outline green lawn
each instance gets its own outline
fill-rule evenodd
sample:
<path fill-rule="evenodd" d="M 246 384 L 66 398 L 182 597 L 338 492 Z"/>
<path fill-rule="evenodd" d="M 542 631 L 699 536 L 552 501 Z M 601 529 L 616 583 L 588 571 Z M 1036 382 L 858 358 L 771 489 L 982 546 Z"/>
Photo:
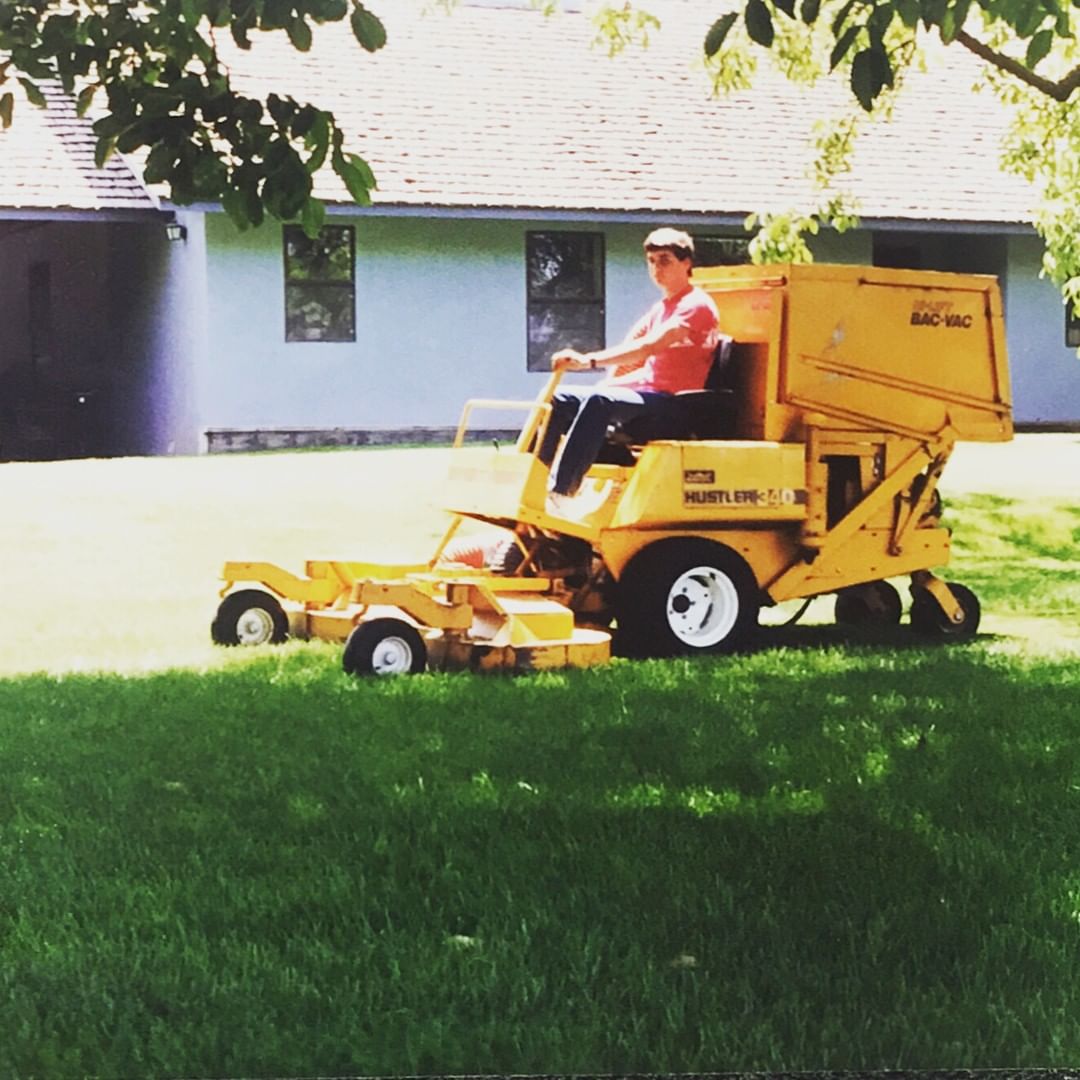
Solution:
<path fill-rule="evenodd" d="M 257 1076 L 398 1073 L 1066 1066 L 1080 1058 L 1080 997 L 1074 973 L 1080 930 L 1080 503 L 1066 486 L 1080 437 L 963 450 L 946 503 L 955 534 L 953 576 L 981 594 L 985 632 L 968 647 L 924 647 L 901 629 L 872 642 L 851 640 L 823 621 L 771 634 L 757 653 L 732 659 L 611 664 L 587 671 L 516 677 L 455 675 L 358 682 L 340 673 L 338 650 L 318 642 L 237 653 L 209 646 L 218 564 L 225 558 L 424 557 L 443 525 L 432 504 L 446 453 L 432 450 L 0 466 L 14 508 L 0 527 L 9 583 L 0 716 L 0 1076 Z"/>

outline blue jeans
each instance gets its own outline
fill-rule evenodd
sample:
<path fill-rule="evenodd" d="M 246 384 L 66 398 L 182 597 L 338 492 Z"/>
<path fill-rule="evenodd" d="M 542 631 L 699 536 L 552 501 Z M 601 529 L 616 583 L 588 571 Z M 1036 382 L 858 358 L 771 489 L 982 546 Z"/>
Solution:
<path fill-rule="evenodd" d="M 646 412 L 650 404 L 671 395 L 657 392 L 641 392 L 618 387 L 596 386 L 558 389 L 552 400 L 552 412 L 538 456 L 547 466 L 552 464 L 561 438 L 565 432 L 567 437 L 553 475 L 552 490 L 559 494 L 571 495 L 576 492 L 589 468 L 595 461 L 603 444 L 609 424 Z"/>

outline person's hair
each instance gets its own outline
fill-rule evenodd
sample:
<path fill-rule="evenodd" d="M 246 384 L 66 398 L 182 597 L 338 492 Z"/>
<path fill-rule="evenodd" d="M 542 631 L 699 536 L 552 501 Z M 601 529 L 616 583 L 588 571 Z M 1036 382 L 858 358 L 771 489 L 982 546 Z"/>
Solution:
<path fill-rule="evenodd" d="M 664 226 L 653 231 L 646 237 L 644 244 L 645 252 L 663 250 L 670 251 L 678 259 L 682 261 L 688 260 L 693 261 L 694 255 L 694 245 L 692 237 L 687 232 Z"/>

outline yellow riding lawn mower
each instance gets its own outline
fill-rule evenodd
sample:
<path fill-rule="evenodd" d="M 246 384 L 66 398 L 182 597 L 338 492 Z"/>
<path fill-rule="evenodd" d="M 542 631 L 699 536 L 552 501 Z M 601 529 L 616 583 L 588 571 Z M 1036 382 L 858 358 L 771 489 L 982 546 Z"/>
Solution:
<path fill-rule="evenodd" d="M 819 264 L 727 267 L 695 271 L 695 280 L 717 302 L 722 336 L 707 389 L 674 395 L 655 411 L 616 427 L 577 495 L 553 514 L 547 503 L 548 467 L 536 457 L 560 375 L 554 373 L 535 402 L 469 401 L 463 415 L 450 467 L 448 531 L 427 564 L 402 566 L 346 561 L 311 561 L 300 576 L 269 563 L 229 562 L 211 636 L 220 644 L 261 644 L 295 636 L 342 641 L 344 669 L 355 674 L 395 674 L 429 669 L 520 670 L 589 665 L 608 660 L 613 642 L 624 655 L 645 656 L 731 652 L 752 640 L 762 607 L 834 593 L 838 623 L 888 625 L 901 621 L 901 596 L 887 578 L 911 576 L 910 626 L 922 634 L 953 640 L 971 637 L 979 626 L 980 606 L 972 591 L 935 575 L 949 560 L 950 532 L 941 526 L 940 478 L 957 440 L 1007 441 L 1013 434 L 1001 297 L 996 279 L 986 276 Z M 524 423 L 515 447 L 464 448 L 469 423 L 478 409 L 522 408 Z M 463 521 L 493 525 L 494 540 L 482 545 L 455 536 Z"/>

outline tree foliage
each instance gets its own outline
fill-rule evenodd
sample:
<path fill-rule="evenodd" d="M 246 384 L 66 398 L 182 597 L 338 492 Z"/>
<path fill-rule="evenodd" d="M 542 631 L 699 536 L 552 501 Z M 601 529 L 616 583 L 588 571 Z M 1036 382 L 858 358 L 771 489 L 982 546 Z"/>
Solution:
<path fill-rule="evenodd" d="M 1067 102 L 1080 86 L 1080 64 L 1054 75 L 1038 70 L 1059 42 L 1073 40 L 1072 0 L 838 0 L 745 0 L 740 19 L 750 40 L 767 48 L 774 46 L 778 25 L 790 20 L 812 26 L 824 21 L 828 40 L 830 71 L 846 64 L 852 93 L 863 108 L 869 111 L 882 93 L 894 85 L 897 71 L 909 64 L 919 28 L 938 33 L 943 43 L 959 45 L 1015 79 L 1056 100 Z M 723 13 L 713 24 L 705 37 L 705 53 L 711 57 L 718 53 L 739 21 L 740 11 Z"/>
<path fill-rule="evenodd" d="M 142 0 L 138 5 L 101 0 L 0 0 L 0 124 L 11 125 L 18 91 L 33 105 L 45 105 L 44 83 L 56 79 L 76 100 L 80 116 L 95 109 L 96 158 L 100 166 L 115 152 L 145 152 L 145 180 L 168 185 L 171 199 L 181 206 L 199 201 L 220 202 L 239 228 L 260 224 L 265 216 L 301 221 L 309 232 L 317 231 L 325 217 L 322 204 L 312 196 L 312 176 L 328 161 L 357 203 L 368 203 L 375 179 L 365 160 L 345 149 L 344 135 L 331 112 L 274 92 L 261 101 L 235 90 L 221 52 L 222 34 L 245 51 L 251 47 L 253 33 L 281 33 L 301 52 L 311 49 L 313 25 L 348 20 L 360 47 L 373 53 L 384 46 L 387 32 L 378 17 L 361 0 Z"/>
<path fill-rule="evenodd" d="M 1031 182 L 1039 204 L 1033 223 L 1045 242 L 1043 273 L 1060 288 L 1066 301 L 1080 310 L 1080 124 L 1074 105 L 1080 85 L 1080 51 L 1073 28 L 1077 0 L 742 0 L 742 7 L 719 15 L 705 34 L 703 44 L 719 85 L 746 85 L 754 65 L 746 50 L 752 45 L 769 49 L 792 78 L 814 79 L 824 70 L 846 78 L 859 109 L 870 115 L 892 106 L 905 72 L 920 56 L 920 34 L 936 34 L 948 49 L 963 48 L 985 62 L 985 82 L 1011 114 L 1011 128 L 1002 148 L 1004 165 Z M 767 258 L 787 249 L 799 253 L 797 235 L 827 218 L 827 214 L 794 212 L 771 217 L 757 247 Z M 819 166 L 823 179 L 841 174 L 857 121 L 849 115 L 834 130 L 830 160 L 829 137 L 819 141 Z M 836 147 L 846 124 L 848 128 L 839 153 Z M 850 213 L 839 219 L 850 225 Z"/>

